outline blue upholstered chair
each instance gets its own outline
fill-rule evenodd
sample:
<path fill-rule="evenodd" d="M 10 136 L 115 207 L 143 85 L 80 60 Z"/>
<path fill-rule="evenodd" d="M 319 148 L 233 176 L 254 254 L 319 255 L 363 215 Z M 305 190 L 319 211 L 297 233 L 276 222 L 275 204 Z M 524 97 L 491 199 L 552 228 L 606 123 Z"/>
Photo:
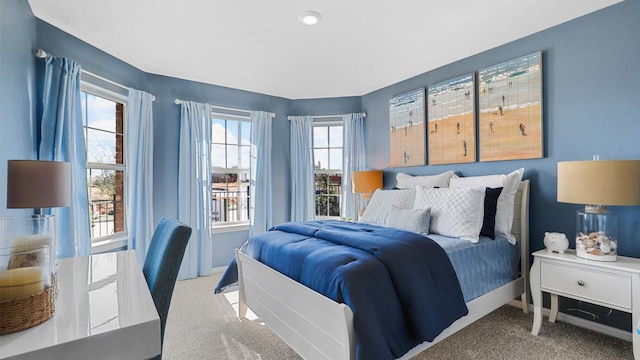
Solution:
<path fill-rule="evenodd" d="M 192 229 L 191 228 L 173 219 L 162 218 L 155 228 L 145 260 L 143 267 L 143 272 L 160 318 L 161 330 L 161 344 L 163 343 L 166 321 L 175 284 L 178 273 Z M 160 355 L 157 359 L 161 359 Z"/>

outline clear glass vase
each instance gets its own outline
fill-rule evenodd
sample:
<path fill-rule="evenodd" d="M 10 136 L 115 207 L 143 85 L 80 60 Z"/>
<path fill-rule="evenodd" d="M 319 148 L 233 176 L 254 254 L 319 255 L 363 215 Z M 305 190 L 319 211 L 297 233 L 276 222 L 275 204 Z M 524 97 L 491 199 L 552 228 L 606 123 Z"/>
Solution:
<path fill-rule="evenodd" d="M 19 267 L 43 266 L 47 268 L 43 272 L 43 279 L 47 287 L 51 285 L 51 276 L 55 274 L 56 256 L 55 223 L 53 215 L 28 215 L 30 216 L 0 217 L 0 271 L 4 271 Z"/>
<path fill-rule="evenodd" d="M 592 260 L 603 261 L 617 261 L 618 236 L 617 231 L 617 223 L 616 214 L 604 207 L 588 206 L 583 209 L 578 210 L 577 217 L 576 254 L 579 257 Z"/>

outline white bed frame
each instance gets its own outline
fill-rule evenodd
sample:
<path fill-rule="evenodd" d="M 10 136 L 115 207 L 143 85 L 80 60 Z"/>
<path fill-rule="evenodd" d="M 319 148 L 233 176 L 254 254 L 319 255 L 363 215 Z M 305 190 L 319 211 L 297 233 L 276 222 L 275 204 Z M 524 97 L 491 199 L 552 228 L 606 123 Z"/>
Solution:
<path fill-rule="evenodd" d="M 355 359 L 355 334 L 353 326 L 353 315 L 350 308 L 345 304 L 337 303 L 236 250 L 239 278 L 239 318 L 245 319 L 248 307 L 295 351 L 305 359 L 317 359 L 340 360 Z M 505 285 L 467 303 L 469 314 L 456 321 L 431 342 L 425 342 L 415 347 L 399 359 L 409 359 L 505 304 L 519 297 L 523 311 L 527 312 L 529 285 L 529 263 L 528 220 L 529 180 L 523 180 L 515 197 L 512 233 L 516 236 L 520 248 L 521 260 L 520 277 Z"/>

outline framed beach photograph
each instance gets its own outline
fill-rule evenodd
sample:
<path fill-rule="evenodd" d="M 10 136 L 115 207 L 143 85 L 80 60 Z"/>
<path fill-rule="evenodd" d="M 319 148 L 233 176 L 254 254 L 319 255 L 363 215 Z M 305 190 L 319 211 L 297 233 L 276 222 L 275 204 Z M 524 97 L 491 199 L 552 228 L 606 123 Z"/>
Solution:
<path fill-rule="evenodd" d="M 474 74 L 467 74 L 428 87 L 428 123 L 427 133 L 428 137 L 428 165 L 464 163 L 475 162 L 476 158 L 475 90 Z"/>
<path fill-rule="evenodd" d="M 421 166 L 425 165 L 426 140 L 425 133 L 425 88 L 419 89 L 396 96 L 390 99 L 389 106 L 390 138 L 390 167 Z"/>
<path fill-rule="evenodd" d="M 536 52 L 479 71 L 479 123 L 479 149 L 480 161 L 490 161 L 543 158 L 542 75 L 542 52 Z"/>

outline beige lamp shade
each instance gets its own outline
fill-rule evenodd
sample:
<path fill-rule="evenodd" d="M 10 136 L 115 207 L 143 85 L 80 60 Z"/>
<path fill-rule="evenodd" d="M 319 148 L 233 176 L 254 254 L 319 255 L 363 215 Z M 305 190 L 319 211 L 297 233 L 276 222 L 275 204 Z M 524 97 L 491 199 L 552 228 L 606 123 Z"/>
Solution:
<path fill-rule="evenodd" d="M 379 170 L 370 170 L 366 171 L 354 171 L 352 174 L 352 191 L 355 193 L 373 193 L 375 190 L 383 187 L 383 172 Z"/>
<path fill-rule="evenodd" d="M 70 163 L 66 162 L 30 160 L 8 160 L 7 183 L 7 208 L 40 208 L 61 207 L 70 206 L 71 194 L 71 178 Z"/>
<path fill-rule="evenodd" d="M 603 205 L 624 206 L 640 204 L 640 160 L 595 160 L 591 161 L 580 161 L 558 162 L 557 201 L 561 202 L 591 205 Z"/>

